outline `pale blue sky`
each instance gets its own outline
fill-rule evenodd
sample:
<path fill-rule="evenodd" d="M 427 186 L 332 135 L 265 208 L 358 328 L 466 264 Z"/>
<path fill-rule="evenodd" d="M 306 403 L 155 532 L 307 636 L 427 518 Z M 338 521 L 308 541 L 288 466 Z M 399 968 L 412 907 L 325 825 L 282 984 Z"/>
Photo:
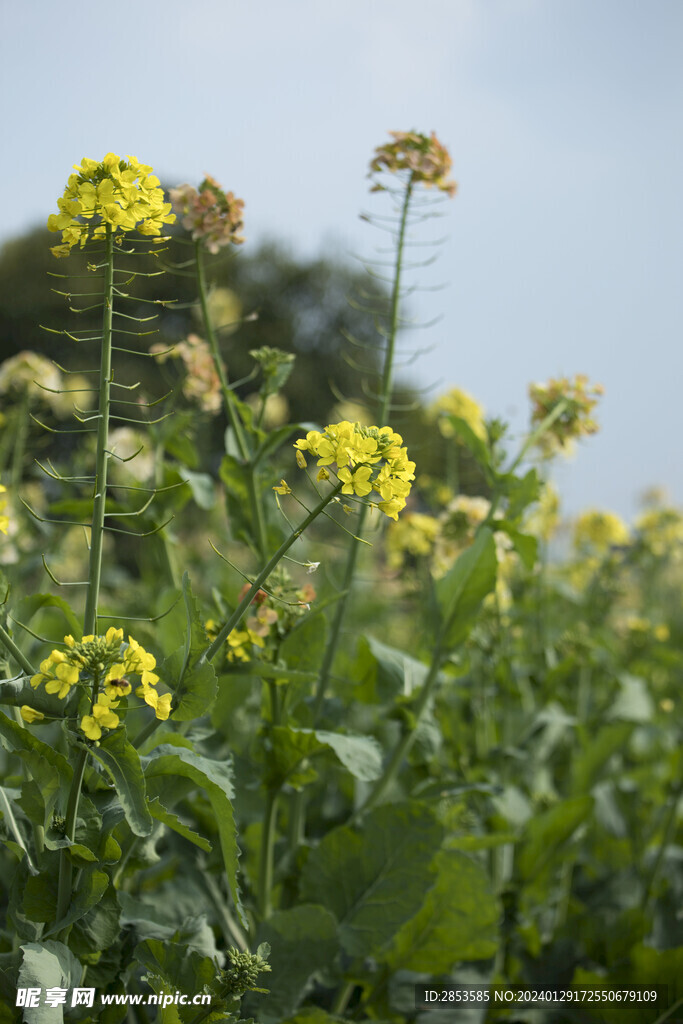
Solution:
<path fill-rule="evenodd" d="M 74 162 L 112 150 L 151 163 L 164 180 L 197 182 L 206 171 L 245 199 L 248 243 L 273 234 L 308 256 L 322 249 L 370 256 L 379 239 L 357 216 L 361 208 L 383 213 L 383 196 L 368 196 L 365 173 L 373 149 L 391 129 L 435 130 L 451 150 L 459 192 L 442 224 L 450 236 L 436 269 L 423 276 L 425 283 L 448 282 L 448 289 L 422 298 L 416 311 L 444 318 L 416 341 L 435 347 L 413 367 L 421 382 L 461 386 L 475 394 L 492 414 L 511 414 L 518 429 L 526 418 L 528 381 L 583 371 L 607 388 L 599 416 L 603 428 L 558 475 L 569 511 L 591 504 L 631 514 L 639 491 L 656 484 L 667 485 L 674 500 L 683 503 L 683 470 L 680 458 L 683 303 L 681 299 L 683 142 L 681 138 L 683 17 L 682 0 L 421 0 L 223 0 L 148 4 L 123 0 L 114 5 L 2 0 L 2 94 L 6 157 L 0 166 L 3 205 L 0 240 L 46 220 Z"/>

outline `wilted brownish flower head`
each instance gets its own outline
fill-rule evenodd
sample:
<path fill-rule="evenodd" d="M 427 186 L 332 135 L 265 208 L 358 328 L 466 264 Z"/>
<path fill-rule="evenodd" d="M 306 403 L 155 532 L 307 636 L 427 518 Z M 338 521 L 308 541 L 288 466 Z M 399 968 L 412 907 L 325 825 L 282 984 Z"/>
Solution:
<path fill-rule="evenodd" d="M 434 187 L 445 192 L 451 197 L 455 194 L 457 186 L 455 181 L 449 177 L 452 166 L 452 161 L 447 149 L 437 138 L 434 132 L 429 136 L 414 132 L 389 132 L 394 141 L 377 148 L 370 166 L 370 178 L 383 171 L 394 173 L 409 171 L 412 183 L 421 182 L 428 188 Z M 381 191 L 385 187 L 375 180 L 372 191 Z"/>

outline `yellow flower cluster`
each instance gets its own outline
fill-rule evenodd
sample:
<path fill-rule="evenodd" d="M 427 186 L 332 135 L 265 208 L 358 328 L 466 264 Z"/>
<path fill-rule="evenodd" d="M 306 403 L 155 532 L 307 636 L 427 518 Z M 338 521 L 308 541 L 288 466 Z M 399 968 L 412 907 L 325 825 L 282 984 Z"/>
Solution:
<path fill-rule="evenodd" d="M 342 484 L 342 494 L 366 497 L 374 490 L 382 500 L 370 502 L 395 521 L 405 505 L 414 477 L 415 464 L 408 459 L 407 450 L 402 444 L 402 437 L 389 427 L 365 426 L 347 421 L 329 425 L 322 431 L 309 431 L 304 439 L 299 439 L 294 446 L 297 451 L 297 461 L 302 468 L 306 463 L 303 453 L 308 452 L 317 458 L 317 465 L 322 468 L 318 477 L 323 480 L 330 475 L 325 467 L 330 467 Z"/>
<path fill-rule="evenodd" d="M 64 638 L 65 650 L 54 649 L 46 659 L 41 662 L 40 671 L 31 678 L 30 683 L 34 689 L 44 683 L 47 694 L 54 694 L 61 699 L 67 698 L 73 686 L 80 685 L 90 688 L 94 684 L 96 694 L 90 714 L 82 716 L 80 727 L 88 739 L 97 740 L 101 739 L 103 727 L 110 730 L 118 726 L 120 719 L 115 712 L 120 700 L 131 692 L 132 686 L 127 677 L 136 674 L 141 681 L 135 692 L 153 709 L 159 720 L 168 720 L 171 708 L 171 693 L 160 696 L 156 688 L 159 678 L 155 673 L 156 661 L 153 655 L 143 649 L 133 637 L 129 636 L 127 645 L 123 639 L 123 630 L 110 627 L 104 636 L 86 635 L 78 642 L 70 634 Z M 36 721 L 44 716 L 27 706 L 21 708 L 22 717 L 28 722 Z"/>
<path fill-rule="evenodd" d="M 590 386 L 586 375 L 579 374 L 572 379 L 567 378 L 551 379 L 545 384 L 532 384 L 529 388 L 529 395 L 533 404 L 531 420 L 533 426 L 538 426 L 557 408 L 560 403 L 564 403 L 564 408 L 548 429 L 540 437 L 537 442 L 543 453 L 548 456 L 567 449 L 571 440 L 586 435 L 597 433 L 598 425 L 590 416 L 604 390 L 600 384 Z"/>
<path fill-rule="evenodd" d="M 384 170 L 394 173 L 408 171 L 412 182 L 422 182 L 427 188 L 434 187 L 446 193 L 451 197 L 455 195 L 457 184 L 449 175 L 452 167 L 452 161 L 447 149 L 437 138 L 434 132 L 429 136 L 415 132 L 389 132 L 394 141 L 376 148 L 374 157 L 370 165 L 370 177 Z M 376 182 L 371 191 L 379 191 L 383 189 L 382 185 Z"/>
<path fill-rule="evenodd" d="M 683 546 L 683 514 L 677 509 L 670 507 L 657 507 L 646 510 L 636 521 L 635 526 L 642 540 L 652 553 L 659 557 L 665 556 L 670 560 L 680 561 L 681 553 Z"/>
<path fill-rule="evenodd" d="M 232 192 L 225 193 L 217 181 L 207 175 L 200 185 L 198 190 L 188 184 L 181 185 L 169 191 L 174 208 L 181 214 L 183 227 L 192 232 L 193 240 L 202 240 L 209 252 L 215 254 L 223 247 L 231 243 L 240 245 L 244 240 L 242 234 L 244 201 L 236 198 Z"/>
<path fill-rule="evenodd" d="M 437 421 L 442 436 L 449 438 L 454 436 L 455 431 L 449 419 L 450 415 L 465 421 L 476 436 L 486 443 L 487 437 L 487 430 L 485 425 L 483 408 L 471 395 L 460 389 L 454 388 L 437 399 L 431 406 L 429 410 L 430 418 Z"/>
<path fill-rule="evenodd" d="M 630 532 L 625 523 L 614 513 L 591 510 L 582 514 L 575 523 L 574 530 L 574 545 L 579 550 L 591 550 L 597 552 L 607 552 L 610 547 L 630 543 Z"/>
<path fill-rule="evenodd" d="M 80 165 L 74 165 L 75 174 L 70 175 L 63 197 L 58 200 L 59 213 L 49 215 L 47 226 L 50 231 L 62 233 L 62 244 L 52 247 L 51 252 L 58 257 L 68 256 L 72 248 L 78 244 L 82 247 L 89 238 L 103 238 L 109 225 L 115 232 L 137 230 L 146 236 L 160 236 L 164 226 L 175 222 L 175 215 L 171 213 L 171 204 L 166 202 L 159 180 L 153 173 L 152 167 L 139 163 L 135 157 L 129 156 L 124 160 L 115 154 L 109 152 L 101 162 L 85 158 Z"/>
<path fill-rule="evenodd" d="M 421 513 L 409 513 L 393 526 L 389 530 L 387 541 L 388 563 L 391 568 L 398 569 L 402 567 L 407 556 L 414 557 L 424 557 L 432 555 L 440 530 L 439 520 L 432 516 Z"/>

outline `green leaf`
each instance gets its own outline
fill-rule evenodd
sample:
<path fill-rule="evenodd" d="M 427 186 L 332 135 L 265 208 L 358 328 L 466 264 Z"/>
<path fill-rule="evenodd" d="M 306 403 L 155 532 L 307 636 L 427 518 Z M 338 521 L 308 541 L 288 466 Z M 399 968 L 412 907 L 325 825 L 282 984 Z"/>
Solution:
<path fill-rule="evenodd" d="M 279 726 L 271 729 L 272 749 L 269 761 L 270 770 L 266 782 L 270 785 L 281 785 L 287 782 L 296 789 L 315 780 L 317 773 L 304 763 L 309 757 L 331 750 L 342 765 L 360 780 L 369 781 L 379 778 L 382 771 L 382 750 L 373 738 L 317 730 L 301 729 Z"/>
<path fill-rule="evenodd" d="M 28 879 L 26 884 L 23 905 L 24 912 L 30 920 L 45 923 L 54 922 L 57 909 L 57 879 L 53 873 L 45 871 Z M 102 897 L 109 883 L 107 874 L 95 868 L 87 867 L 81 873 L 78 888 L 73 897 L 66 914 L 59 922 L 55 922 L 54 931 L 61 930 L 84 916 Z"/>
<path fill-rule="evenodd" d="M 589 796 L 582 796 L 563 801 L 530 819 L 526 826 L 525 836 L 517 855 L 517 866 L 520 876 L 526 880 L 535 879 L 545 868 L 549 866 L 592 812 L 594 800 Z"/>
<path fill-rule="evenodd" d="M 572 780 L 572 793 L 579 794 L 586 793 L 591 789 L 599 777 L 601 770 L 611 757 L 624 749 L 634 728 L 634 723 L 617 721 L 601 727 L 587 739 L 585 749 L 576 755 L 573 763 Z"/>
<path fill-rule="evenodd" d="M 389 949 L 381 958 L 393 970 L 408 970 L 436 975 L 449 973 L 456 962 L 487 959 L 495 955 L 497 947 L 497 927 L 500 916 L 500 908 L 493 894 L 487 874 L 478 863 L 457 850 L 440 851 L 436 858 L 437 879 L 417 914 L 400 929 Z"/>
<path fill-rule="evenodd" d="M 326 835 L 308 857 L 301 876 L 301 899 L 328 907 L 338 920 L 340 939 L 344 950 L 354 956 L 375 955 L 392 940 L 398 929 L 416 914 L 434 880 L 433 860 L 443 838 L 443 831 L 430 810 L 422 805 L 394 804 L 381 806 L 369 814 L 360 833 L 347 825 L 334 830 Z"/>
<path fill-rule="evenodd" d="M 265 1024 L 280 1020 L 294 1011 L 301 1001 L 309 983 L 315 973 L 331 966 L 339 950 L 339 941 L 336 921 L 330 912 L 322 906 L 302 904 L 273 914 L 259 926 L 256 943 L 267 942 L 271 948 L 269 956 L 272 972 L 261 976 L 259 984 L 270 991 L 267 995 L 248 995 L 244 1001 L 244 1012 L 253 1014 Z"/>
<path fill-rule="evenodd" d="M 244 913 L 241 902 L 237 877 L 239 852 L 232 803 L 234 796 L 232 780 L 232 769 L 229 763 L 210 760 L 185 749 L 165 744 L 156 748 L 149 757 L 144 758 L 145 775 L 148 780 L 179 776 L 189 779 L 205 792 L 212 806 L 220 839 L 227 879 L 238 914 L 244 924 Z"/>
<path fill-rule="evenodd" d="M 505 493 L 508 499 L 508 505 L 506 517 L 511 522 L 517 521 L 530 504 L 538 500 L 541 488 L 541 482 L 537 470 L 533 467 L 522 478 L 512 474 L 505 474 L 499 477 L 499 483 L 503 485 Z"/>
<path fill-rule="evenodd" d="M 474 622 L 484 599 L 495 587 L 497 571 L 496 549 L 491 529 L 481 528 L 473 544 L 460 555 L 447 575 L 436 583 L 437 602 L 441 611 L 443 626 L 443 642 L 446 647 L 454 647 L 463 642 Z"/>
<path fill-rule="evenodd" d="M 106 950 L 119 939 L 121 931 L 120 919 L 121 913 L 117 893 L 112 885 L 108 885 L 103 894 L 101 899 L 84 914 L 75 924 L 69 940 L 71 947 L 78 956 L 83 957 L 89 956 L 94 950 Z"/>
<path fill-rule="evenodd" d="M 238 460 L 234 455 L 226 454 L 223 458 L 219 471 L 220 478 L 225 485 L 226 495 L 226 501 L 231 535 L 236 540 L 241 540 L 248 544 L 253 544 L 253 532 L 250 511 L 250 495 L 248 477 L 248 471 Z"/>
<path fill-rule="evenodd" d="M 408 697 L 415 691 L 420 689 L 428 672 L 428 667 L 405 652 L 387 645 L 369 636 L 362 636 L 359 641 L 357 658 L 354 672 L 360 683 L 354 688 L 354 696 L 361 701 L 371 704 L 393 702 L 398 697 Z"/>
<path fill-rule="evenodd" d="M 69 789 L 73 775 L 73 769 L 65 757 L 54 749 L 35 737 L 30 731 L 0 712 L 0 736 L 4 741 L 7 748 L 20 752 L 25 752 L 43 760 L 56 771 L 62 786 Z"/>
<path fill-rule="evenodd" d="M 643 679 L 623 672 L 619 678 L 620 691 L 610 707 L 608 713 L 608 718 L 631 722 L 642 723 L 651 721 L 654 713 L 654 704 L 648 691 L 647 684 Z"/>
<path fill-rule="evenodd" d="M 174 721 L 188 721 L 202 716 L 208 712 L 213 704 L 217 690 L 216 674 L 212 665 L 201 658 L 207 644 L 205 631 L 196 600 L 193 596 L 187 572 L 183 576 L 182 585 L 187 624 L 184 647 L 177 650 L 165 660 L 161 669 L 161 678 L 176 689 L 174 701 L 178 701 L 171 716 Z"/>
<path fill-rule="evenodd" d="M 492 470 L 490 452 L 488 446 L 472 429 L 469 423 L 464 419 L 455 415 L 451 415 L 442 418 L 453 428 L 454 433 L 474 457 L 490 478 Z"/>
<path fill-rule="evenodd" d="M 187 483 L 191 490 L 194 501 L 202 510 L 211 510 L 215 505 L 215 493 L 213 479 L 209 474 L 194 471 L 185 466 L 179 466 L 178 469 L 180 477 Z"/>
<path fill-rule="evenodd" d="M 139 756 L 135 749 L 127 740 L 124 727 L 119 727 L 100 741 L 99 746 L 90 748 L 90 753 L 106 770 L 112 779 L 127 821 L 134 834 L 143 837 L 151 834 L 153 826 L 153 822 L 146 803 L 145 782 Z"/>
<path fill-rule="evenodd" d="M 82 639 L 82 630 L 79 620 L 67 602 L 60 597 L 50 594 L 34 594 L 21 599 L 17 605 L 15 618 L 26 625 L 41 608 L 53 607 L 61 611 L 66 621 L 70 634 L 77 640 Z M 88 501 L 88 509 L 92 509 L 92 502 Z"/>
<path fill-rule="evenodd" d="M 326 643 L 326 625 L 324 619 L 314 616 L 307 616 L 284 638 L 279 650 L 279 657 L 284 661 L 286 665 L 299 671 L 318 671 Z"/>
<path fill-rule="evenodd" d="M 148 808 L 152 816 L 206 852 L 211 852 L 212 846 L 210 842 L 202 836 L 192 830 L 181 821 L 175 814 L 164 807 L 158 797 L 148 802 Z"/>
<path fill-rule="evenodd" d="M 216 978 L 216 969 L 212 959 L 201 955 L 184 944 L 154 939 L 148 939 L 137 946 L 134 953 L 135 958 L 156 978 L 148 977 L 148 983 L 157 991 L 181 991 L 194 994 L 202 992 L 205 985 L 210 986 Z M 166 983 L 160 987 L 156 986 L 160 978 Z"/>
<path fill-rule="evenodd" d="M 46 989 L 51 988 L 69 989 L 80 985 L 82 973 L 82 966 L 66 945 L 56 941 L 49 940 L 41 942 L 31 942 L 21 945 L 22 961 L 17 980 L 17 987 Z M 25 1024 L 61 1024 L 63 1017 L 62 1007 L 55 1008 L 45 1005 L 24 1008 L 22 1018 Z"/>
<path fill-rule="evenodd" d="M 506 520 L 496 520 L 495 525 L 496 531 L 504 532 L 510 539 L 516 552 L 518 553 L 523 564 L 528 570 L 532 570 L 535 566 L 538 554 L 538 542 L 537 538 L 531 535 L 523 533 L 517 530 Z"/>

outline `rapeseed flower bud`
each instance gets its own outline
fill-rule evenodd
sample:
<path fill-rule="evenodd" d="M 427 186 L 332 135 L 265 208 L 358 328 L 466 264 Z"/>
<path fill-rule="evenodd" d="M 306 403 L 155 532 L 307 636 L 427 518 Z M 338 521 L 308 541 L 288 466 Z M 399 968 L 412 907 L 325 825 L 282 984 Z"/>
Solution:
<path fill-rule="evenodd" d="M 85 158 L 80 165 L 74 165 L 75 174 L 70 175 L 63 197 L 58 200 L 59 213 L 49 215 L 47 226 L 50 231 L 62 233 L 62 244 L 52 247 L 51 252 L 58 257 L 67 256 L 75 245 L 83 246 L 91 238 L 104 238 L 108 226 L 115 233 L 136 230 L 145 236 L 159 236 L 164 226 L 175 222 L 175 215 L 171 211 L 171 204 L 166 202 L 159 180 L 153 173 L 152 167 L 139 163 L 135 157 L 129 156 L 124 160 L 115 154 L 109 152 L 101 162 Z"/>
<path fill-rule="evenodd" d="M 532 384 L 529 388 L 529 395 L 533 404 L 531 419 L 533 426 L 539 426 L 563 402 L 564 406 L 562 411 L 543 434 L 538 439 L 537 443 L 542 452 L 548 457 L 559 451 L 567 451 L 573 439 L 596 433 L 598 429 L 597 423 L 592 419 L 591 414 L 604 390 L 600 384 L 589 386 L 587 376 L 580 374 L 571 379 L 567 378 L 551 379 L 545 384 Z"/>
<path fill-rule="evenodd" d="M 370 165 L 370 178 L 382 171 L 393 173 L 408 171 L 412 182 L 421 182 L 428 188 L 434 187 L 452 197 L 456 194 L 457 184 L 449 175 L 452 167 L 452 161 L 447 149 L 438 139 L 433 131 L 430 136 L 415 132 L 389 132 L 394 141 L 376 148 L 374 157 Z M 384 186 L 375 181 L 372 191 L 382 191 Z"/>
<path fill-rule="evenodd" d="M 174 208 L 181 214 L 183 227 L 191 231 L 193 240 L 201 240 L 210 253 L 215 254 L 223 247 L 231 243 L 240 245 L 244 240 L 242 234 L 244 201 L 236 198 L 232 192 L 225 193 L 220 185 L 211 177 L 207 175 L 200 185 L 198 190 L 188 184 L 181 185 L 169 191 Z"/>
<path fill-rule="evenodd" d="M 404 507 L 414 479 L 415 463 L 408 460 L 407 449 L 402 446 L 402 438 L 389 427 L 365 426 L 347 421 L 327 426 L 324 431 L 310 431 L 294 445 L 299 465 L 306 464 L 302 453 L 306 451 L 318 459 L 318 467 L 329 467 L 343 485 L 341 489 L 343 494 L 366 497 L 374 491 L 381 500 L 370 502 L 395 521 Z"/>

